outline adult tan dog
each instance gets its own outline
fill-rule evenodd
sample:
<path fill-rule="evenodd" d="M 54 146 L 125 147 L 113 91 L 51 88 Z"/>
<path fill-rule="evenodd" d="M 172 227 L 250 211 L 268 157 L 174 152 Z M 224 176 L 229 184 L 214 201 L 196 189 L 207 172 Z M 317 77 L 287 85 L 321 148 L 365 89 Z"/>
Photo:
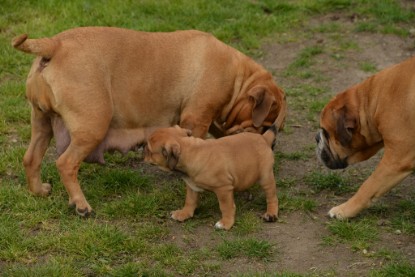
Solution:
<path fill-rule="evenodd" d="M 32 128 L 31 140 L 23 161 L 30 191 L 36 195 L 49 195 L 52 185 L 41 182 L 40 165 L 51 138 L 55 135 L 59 157 L 56 163 L 63 183 L 69 195 L 69 204 L 76 206 L 77 213 L 84 216 L 89 215 L 92 210 L 85 198 L 76 176 L 82 160 L 104 163 L 103 152 L 107 150 L 117 150 L 125 152 L 143 143 L 154 127 L 165 127 L 178 124 L 191 130 L 196 137 L 205 137 L 210 125 L 215 136 L 245 131 L 263 132 L 263 128 L 274 123 L 281 128 L 286 112 L 285 94 L 274 82 L 271 75 L 261 66 L 251 59 L 208 34 L 197 31 L 181 31 L 169 33 L 149 33 L 109 27 L 85 27 L 65 31 L 51 38 L 29 39 L 24 35 L 15 38 L 11 43 L 16 49 L 39 56 L 34 61 L 27 80 L 27 97 L 32 106 L 31 122 Z"/>
<path fill-rule="evenodd" d="M 341 219 L 353 217 L 395 186 L 412 173 L 415 167 L 415 58 L 411 58 L 399 64 L 384 70 L 357 85 L 334 97 L 322 111 L 320 122 L 321 129 L 316 136 L 318 156 L 325 165 L 332 169 L 339 169 L 358 162 L 368 159 L 384 146 L 384 155 L 374 172 L 361 186 L 355 195 L 346 202 L 329 210 L 329 216 Z"/>
<path fill-rule="evenodd" d="M 191 132 L 178 126 L 167 128 L 158 129 L 151 135 L 145 148 L 145 161 L 158 166 L 165 170 L 178 171 L 184 174 L 183 178 L 187 185 L 185 205 L 182 209 L 172 212 L 172 218 L 179 221 L 183 221 L 193 216 L 198 203 L 198 194 L 204 190 L 213 191 L 217 196 L 222 214 L 222 219 L 215 224 L 215 228 L 228 230 L 233 226 L 235 219 L 235 206 L 233 192 L 245 190 L 258 181 L 266 193 L 267 211 L 262 217 L 265 221 L 276 221 L 278 214 L 278 203 L 273 169 L 274 159 L 272 148 L 277 130 L 274 125 L 262 135 L 254 134 L 246 132 L 218 139 L 212 139 L 204 140 L 190 136 Z"/>

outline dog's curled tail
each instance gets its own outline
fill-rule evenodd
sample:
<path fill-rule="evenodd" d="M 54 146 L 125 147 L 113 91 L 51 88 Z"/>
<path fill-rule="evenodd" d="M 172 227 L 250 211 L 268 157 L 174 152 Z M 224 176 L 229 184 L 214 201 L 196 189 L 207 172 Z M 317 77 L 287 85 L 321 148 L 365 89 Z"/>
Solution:
<path fill-rule="evenodd" d="M 59 42 L 51 38 L 29 39 L 27 34 L 23 34 L 12 39 L 12 46 L 17 49 L 24 52 L 40 56 L 49 59 L 53 56 L 58 46 Z"/>
<path fill-rule="evenodd" d="M 264 138 L 269 146 L 274 150 L 275 145 L 276 141 L 276 136 L 278 132 L 278 128 L 277 128 L 276 124 L 272 124 L 269 128 L 263 135 Z"/>

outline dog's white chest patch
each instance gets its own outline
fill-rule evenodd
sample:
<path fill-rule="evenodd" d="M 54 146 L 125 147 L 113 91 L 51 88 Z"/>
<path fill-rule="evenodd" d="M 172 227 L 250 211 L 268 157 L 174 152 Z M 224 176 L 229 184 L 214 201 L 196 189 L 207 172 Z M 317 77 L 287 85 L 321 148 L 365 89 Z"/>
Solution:
<path fill-rule="evenodd" d="M 197 184 L 191 180 L 191 179 L 187 177 L 183 177 L 183 179 L 186 183 L 193 191 L 198 192 L 202 192 L 205 190 L 197 186 Z"/>

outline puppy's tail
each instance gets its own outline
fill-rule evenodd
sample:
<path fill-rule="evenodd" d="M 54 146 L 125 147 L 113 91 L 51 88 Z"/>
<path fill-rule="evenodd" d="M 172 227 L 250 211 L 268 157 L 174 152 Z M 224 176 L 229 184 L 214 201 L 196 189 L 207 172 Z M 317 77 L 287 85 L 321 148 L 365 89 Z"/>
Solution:
<path fill-rule="evenodd" d="M 29 39 L 27 34 L 23 34 L 16 37 L 12 40 L 12 46 L 17 49 L 24 52 L 40 56 L 48 59 L 52 58 L 58 47 L 59 43 L 58 41 L 51 38 Z"/>
<path fill-rule="evenodd" d="M 263 136 L 269 146 L 274 150 L 275 145 L 276 141 L 276 136 L 278 132 L 278 128 L 277 128 L 276 124 L 272 124 L 268 130 L 263 134 Z"/>

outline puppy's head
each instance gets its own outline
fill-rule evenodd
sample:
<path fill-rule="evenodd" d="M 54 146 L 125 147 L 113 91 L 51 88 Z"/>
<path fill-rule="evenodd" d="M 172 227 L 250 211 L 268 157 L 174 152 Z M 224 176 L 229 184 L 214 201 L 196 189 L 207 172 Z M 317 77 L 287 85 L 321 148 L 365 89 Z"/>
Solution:
<path fill-rule="evenodd" d="M 166 128 L 158 129 L 151 134 L 144 149 L 144 161 L 158 166 L 162 169 L 168 171 L 174 170 L 179 160 L 181 150 L 179 142 L 181 138 L 191 136 L 191 130 L 183 129 L 176 125 L 177 126 Z"/>
<path fill-rule="evenodd" d="M 367 159 L 375 154 L 381 148 L 381 144 L 370 144 L 364 134 L 367 134 L 367 130 L 362 130 L 359 113 L 360 109 L 365 107 L 360 107 L 357 98 L 352 96 L 356 93 L 351 89 L 341 94 L 340 94 L 330 101 L 322 111 L 320 118 L 320 128 L 316 136 L 317 149 L 316 150 L 318 158 L 330 169 L 341 169 L 346 167 L 350 164 L 353 164 Z"/>
<path fill-rule="evenodd" d="M 272 82 L 269 82 L 264 85 L 256 85 L 247 91 L 247 95 L 235 104 L 230 113 L 224 125 L 226 135 L 234 134 L 245 131 L 257 133 L 262 133 L 275 122 L 280 130 L 283 126 L 286 114 L 286 101 L 284 92 Z"/>

